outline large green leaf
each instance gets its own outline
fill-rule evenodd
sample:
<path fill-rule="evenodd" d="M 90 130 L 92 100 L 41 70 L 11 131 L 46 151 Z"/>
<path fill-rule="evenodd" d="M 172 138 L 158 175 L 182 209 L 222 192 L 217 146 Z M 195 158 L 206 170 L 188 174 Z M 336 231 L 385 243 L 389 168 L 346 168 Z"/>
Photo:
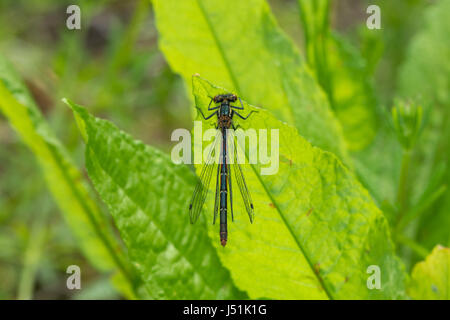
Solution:
<path fill-rule="evenodd" d="M 223 264 L 228 267 L 237 286 L 247 291 L 251 298 L 264 297 L 282 299 L 368 299 L 382 298 L 386 299 L 403 298 L 405 274 L 401 263 L 395 255 L 386 220 L 369 195 L 352 174 L 333 154 L 314 147 L 299 135 L 296 129 L 278 120 L 265 110 L 244 103 L 244 115 L 250 110 L 258 111 L 245 121 L 237 121 L 243 128 L 279 130 L 279 172 L 273 175 L 261 175 L 261 169 L 265 164 L 243 165 L 243 170 L 255 205 L 255 222 L 250 226 L 237 187 L 233 187 L 234 194 L 235 222 L 230 224 L 227 248 L 218 250 Z M 196 105 L 204 111 L 207 107 L 211 97 L 228 91 L 217 87 L 198 77 L 193 77 L 193 86 Z M 368 275 L 365 270 L 371 265 L 378 265 L 382 271 L 382 290 L 369 290 L 366 285 Z M 220 247 L 217 228 L 209 228 L 214 245 Z M 213 200 L 211 196 L 207 206 L 212 210 Z M 247 155 L 258 151 L 250 150 Z M 269 131 L 268 146 L 271 141 Z"/>
<path fill-rule="evenodd" d="M 28 147 L 32 150 L 41 167 L 49 188 L 55 200 L 59 206 L 68 224 L 89 261 L 97 268 L 104 271 L 120 270 L 130 282 L 132 276 L 117 240 L 110 229 L 109 223 L 89 196 L 87 190 L 83 184 L 81 174 L 70 159 L 65 150 L 49 129 L 41 114 L 13 69 L 0 55 L 0 109 Z"/>
<path fill-rule="evenodd" d="M 411 279 L 407 287 L 407 292 L 413 299 L 426 300 L 450 300 L 450 249 L 440 246 L 436 246 L 430 255 L 426 259 L 425 261 L 416 264 L 412 272 Z"/>
<path fill-rule="evenodd" d="M 345 145 L 341 128 L 330 110 L 326 97 L 309 71 L 299 52 L 292 42 L 278 27 L 265 0 L 229 0 L 225 1 L 213 0 L 192 0 L 188 1 L 170 0 L 153 0 L 159 37 L 159 45 L 174 72 L 181 74 L 190 87 L 191 75 L 198 73 L 205 77 L 234 90 L 257 105 L 263 105 L 275 114 L 278 118 L 296 126 L 313 145 L 333 152 L 347 162 Z"/>
<path fill-rule="evenodd" d="M 121 235 L 128 249 L 130 258 L 140 273 L 150 297 L 160 299 L 219 299 L 242 298 L 246 296 L 234 287 L 228 271 L 222 266 L 216 252 L 209 241 L 205 224 L 192 227 L 189 223 L 187 205 L 196 181 L 195 175 L 187 167 L 174 165 L 168 156 L 132 138 L 119 130 L 110 123 L 93 117 L 82 107 L 69 103 L 73 110 L 83 136 L 86 141 L 86 165 L 89 176 L 98 192 L 111 211 Z"/>

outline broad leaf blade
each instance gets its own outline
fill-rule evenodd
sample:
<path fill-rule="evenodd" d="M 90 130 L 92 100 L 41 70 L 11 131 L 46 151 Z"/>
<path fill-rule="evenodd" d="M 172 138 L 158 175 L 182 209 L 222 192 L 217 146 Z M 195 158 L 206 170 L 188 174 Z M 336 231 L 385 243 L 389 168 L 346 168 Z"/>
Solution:
<path fill-rule="evenodd" d="M 235 222 L 229 224 L 229 239 L 225 250 L 218 249 L 223 264 L 228 267 L 237 286 L 247 291 L 251 298 L 298 299 L 390 299 L 403 297 L 405 274 L 401 263 L 395 255 L 386 220 L 367 193 L 353 176 L 334 155 L 314 147 L 298 134 L 296 129 L 276 119 L 265 110 L 243 103 L 247 111 L 253 109 L 259 112 L 245 121 L 240 121 L 247 129 L 279 129 L 279 172 L 274 175 L 261 175 L 261 165 L 242 165 L 255 208 L 255 222 L 250 226 L 240 196 L 237 192 L 233 198 Z M 197 105 L 204 107 L 209 101 L 209 97 L 225 91 L 198 77 L 193 77 L 193 91 Z M 369 275 L 365 272 L 370 265 L 379 265 L 382 271 L 382 290 L 369 290 L 365 284 Z M 219 247 L 218 228 L 209 228 L 214 245 Z M 213 196 L 208 201 L 212 216 Z"/>
<path fill-rule="evenodd" d="M 0 57 L 0 109 L 28 147 L 32 150 L 41 167 L 49 188 L 55 200 L 59 206 L 71 230 L 76 237 L 82 250 L 91 263 L 97 268 L 104 271 L 121 270 L 130 281 L 131 277 L 118 241 L 114 237 L 108 223 L 109 223 L 89 196 L 87 190 L 83 184 L 81 174 L 70 159 L 65 150 L 50 130 L 16 73 L 3 57 Z"/>
<path fill-rule="evenodd" d="M 189 224 L 188 205 L 196 180 L 195 175 L 185 166 L 174 165 L 168 156 L 151 147 L 145 145 L 119 130 L 110 123 L 93 117 L 82 107 L 69 103 L 73 110 L 83 135 L 87 141 L 86 152 L 86 164 L 89 176 L 100 195 L 109 208 L 128 250 L 130 258 L 140 273 L 150 296 L 159 299 L 221 299 L 242 298 L 246 296 L 234 287 L 228 272 L 221 264 L 216 252 L 209 242 L 204 219 L 194 226 Z"/>
<path fill-rule="evenodd" d="M 411 279 L 408 285 L 407 290 L 408 294 L 414 299 L 423 300 L 450 300 L 450 249 L 440 246 L 436 246 L 430 255 L 426 259 L 425 261 L 416 264 L 412 272 Z"/>
<path fill-rule="evenodd" d="M 192 75 L 198 73 L 214 82 L 233 90 L 250 100 L 256 105 L 264 105 L 279 118 L 296 126 L 312 144 L 333 152 L 346 161 L 347 157 L 343 136 L 338 122 L 330 110 L 326 97 L 307 68 L 300 54 L 291 41 L 280 29 L 277 25 L 267 3 L 263 0 L 242 1 L 238 0 L 219 1 L 203 0 L 187 1 L 169 0 L 153 0 L 159 36 L 159 45 L 172 69 L 183 76 L 189 86 Z"/>

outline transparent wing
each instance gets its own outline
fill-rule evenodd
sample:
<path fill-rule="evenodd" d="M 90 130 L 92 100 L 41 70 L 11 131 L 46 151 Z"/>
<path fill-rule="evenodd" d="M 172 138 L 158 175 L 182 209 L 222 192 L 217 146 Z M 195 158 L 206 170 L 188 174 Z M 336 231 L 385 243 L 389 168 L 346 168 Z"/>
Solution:
<path fill-rule="evenodd" d="M 251 223 L 253 222 L 254 216 L 254 208 L 250 193 L 247 187 L 243 173 L 242 169 L 239 163 L 239 158 L 236 141 L 234 140 L 234 136 L 231 136 L 229 140 L 235 146 L 233 147 L 234 153 L 234 162 L 231 166 L 235 176 L 236 184 L 237 184 L 243 199 L 244 205 L 248 214 Z"/>
<path fill-rule="evenodd" d="M 216 152 L 215 151 L 217 142 L 220 137 L 220 131 L 218 130 L 214 141 L 211 149 L 209 153 L 206 161 L 203 167 L 199 177 L 199 181 L 196 186 L 189 206 L 190 221 L 192 224 L 196 222 L 199 216 L 205 202 L 207 195 L 212 175 L 213 170 L 215 163 Z"/>

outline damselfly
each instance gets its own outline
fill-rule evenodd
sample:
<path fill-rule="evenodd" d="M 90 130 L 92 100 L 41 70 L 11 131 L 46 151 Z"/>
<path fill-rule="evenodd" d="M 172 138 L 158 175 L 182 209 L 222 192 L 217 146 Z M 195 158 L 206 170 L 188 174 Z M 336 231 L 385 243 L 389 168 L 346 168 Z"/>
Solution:
<path fill-rule="evenodd" d="M 239 161 L 236 143 L 232 142 L 233 136 L 229 136 L 229 129 L 237 130 L 232 118 L 236 116 L 245 121 L 254 111 L 250 111 L 246 116 L 240 115 L 239 110 L 244 110 L 243 101 L 234 94 L 229 93 L 217 95 L 211 99 L 207 111 L 215 111 L 209 115 L 205 116 L 201 109 L 197 108 L 204 119 L 209 120 L 214 116 L 218 117 L 216 126 L 217 132 L 216 138 L 212 145 L 211 150 L 200 174 L 200 180 L 195 188 L 189 207 L 191 223 L 195 223 L 201 211 L 206 199 L 212 175 L 216 157 L 215 153 L 217 141 L 221 141 L 219 160 L 217 168 L 217 174 L 213 224 L 215 224 L 217 213 L 220 212 L 220 237 L 221 245 L 225 246 L 227 242 L 227 231 L 228 195 L 232 221 L 234 220 L 233 211 L 232 178 L 230 167 L 233 168 L 235 178 L 243 199 L 244 205 L 252 224 L 253 220 L 254 208 L 244 177 Z M 230 147 L 234 149 L 233 156 L 234 160 L 232 165 L 230 166 Z M 231 105 L 239 100 L 241 106 Z M 213 106 L 210 105 L 214 102 Z"/>

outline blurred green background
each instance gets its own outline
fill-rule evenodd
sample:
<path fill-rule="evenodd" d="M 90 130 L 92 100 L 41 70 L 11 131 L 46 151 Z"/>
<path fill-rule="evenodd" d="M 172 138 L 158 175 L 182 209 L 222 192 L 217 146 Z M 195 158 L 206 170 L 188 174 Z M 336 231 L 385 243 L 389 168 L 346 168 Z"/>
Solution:
<path fill-rule="evenodd" d="M 150 0 L 121 1 L 1 0 L 0 5 L 0 51 L 17 69 L 51 127 L 75 159 L 79 168 L 83 168 L 83 153 L 84 147 L 71 112 L 61 101 L 61 97 L 68 97 L 80 104 L 88 106 L 91 113 L 110 120 L 120 128 L 147 143 L 166 151 L 171 149 L 170 134 L 174 128 L 191 128 L 192 122 L 189 98 L 181 78 L 171 71 L 158 47 L 157 36 Z M 109 282 L 108 275 L 100 274 L 87 264 L 48 190 L 39 168 L 31 152 L 23 144 L 2 115 L 0 115 L 0 299 L 31 299 L 122 298 Z M 376 98 L 381 110 L 393 105 L 399 69 L 406 59 L 407 48 L 414 36 L 422 29 L 424 12 L 435 1 L 417 0 L 374 1 L 351 0 L 333 1 L 330 18 L 332 29 L 336 30 L 361 51 L 369 67 L 373 69 Z M 281 27 L 301 49 L 305 46 L 297 0 L 270 0 L 270 5 Z M 370 32 L 365 26 L 367 15 L 364 10 L 373 2 L 381 3 L 383 32 Z M 66 287 L 66 266 L 77 263 L 83 270 L 83 291 L 69 291 Z M 77 3 L 82 9 L 82 30 L 72 31 L 65 27 L 67 5 Z M 408 269 L 417 256 L 407 263 Z"/>

